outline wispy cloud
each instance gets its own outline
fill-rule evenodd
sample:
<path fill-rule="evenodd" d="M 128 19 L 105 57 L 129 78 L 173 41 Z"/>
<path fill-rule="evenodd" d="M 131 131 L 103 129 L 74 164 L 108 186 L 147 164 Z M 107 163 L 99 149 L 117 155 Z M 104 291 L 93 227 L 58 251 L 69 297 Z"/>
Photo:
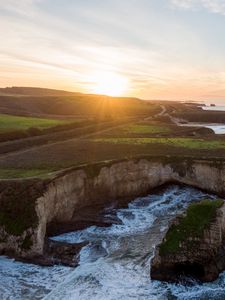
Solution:
<path fill-rule="evenodd" d="M 203 8 L 213 13 L 216 13 L 220 14 L 225 15 L 225 1 L 223 0 L 171 0 L 172 5 L 184 9 L 191 9 L 198 10 Z"/>
<path fill-rule="evenodd" d="M 225 69 L 224 53 L 225 49 L 225 39 L 223 35 L 223 27 L 217 24 L 216 31 L 207 18 L 211 18 L 210 14 L 199 14 L 200 18 L 196 17 L 198 25 L 194 24 L 192 17 L 180 18 L 178 9 L 176 14 L 172 14 L 166 3 L 170 3 L 177 8 L 200 10 L 204 9 L 216 13 L 225 13 L 225 1 L 193 0 L 82 0 L 0 0 L 0 34 L 2 43 L 0 43 L 0 85 L 36 85 L 50 87 L 57 87 L 76 91 L 89 92 L 89 76 L 96 71 L 115 72 L 129 79 L 130 83 L 129 95 L 147 98 L 159 98 L 188 97 L 201 95 L 203 90 L 207 92 L 211 91 L 222 90 L 225 83 L 224 77 L 220 72 Z M 215 22 L 222 18 L 212 18 Z"/>
<path fill-rule="evenodd" d="M 3 1 L 5 0 L 0 0 L 0 11 L 5 12 L 3 11 L 14 14 L 18 14 L 22 16 L 33 16 L 33 18 L 36 14 L 37 9 L 36 5 L 42 1 L 44 0 L 20 0 L 19 3 L 15 0 L 11 0 Z"/>
<path fill-rule="evenodd" d="M 177 7 L 185 9 L 189 9 L 195 7 L 195 0 L 171 0 L 172 5 L 173 5 Z"/>

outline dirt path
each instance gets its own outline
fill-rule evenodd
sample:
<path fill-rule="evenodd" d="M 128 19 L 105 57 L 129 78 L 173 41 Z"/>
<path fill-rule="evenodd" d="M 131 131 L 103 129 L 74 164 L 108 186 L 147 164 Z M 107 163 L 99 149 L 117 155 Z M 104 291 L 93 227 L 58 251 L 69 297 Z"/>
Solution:
<path fill-rule="evenodd" d="M 152 120 L 157 117 L 162 116 L 166 114 L 166 107 L 164 105 L 160 105 L 161 109 L 161 111 L 157 114 L 153 115 L 155 116 L 151 116 L 143 119 L 145 120 L 143 121 L 148 121 Z"/>

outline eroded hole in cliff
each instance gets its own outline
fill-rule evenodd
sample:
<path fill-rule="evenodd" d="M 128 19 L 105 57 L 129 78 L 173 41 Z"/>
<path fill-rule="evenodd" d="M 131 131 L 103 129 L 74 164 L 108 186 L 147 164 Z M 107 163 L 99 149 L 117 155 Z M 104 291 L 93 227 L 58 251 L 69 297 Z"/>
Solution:
<path fill-rule="evenodd" d="M 85 207 L 81 209 L 76 211 L 71 219 L 66 221 L 62 221 L 54 220 L 47 224 L 46 236 L 48 237 L 78 230 L 82 230 L 91 226 L 105 227 L 109 227 L 113 224 L 117 224 L 121 221 L 117 218 L 115 209 L 119 207 L 116 202 L 112 202 L 107 205 L 96 205 Z M 107 214 L 108 211 L 110 211 L 110 215 Z"/>
<path fill-rule="evenodd" d="M 180 263 L 175 265 L 174 272 L 175 270 L 176 275 L 181 276 L 189 276 L 195 278 L 203 278 L 205 275 L 205 271 L 204 266 L 198 263 L 194 263 L 186 262 L 184 263 Z"/>

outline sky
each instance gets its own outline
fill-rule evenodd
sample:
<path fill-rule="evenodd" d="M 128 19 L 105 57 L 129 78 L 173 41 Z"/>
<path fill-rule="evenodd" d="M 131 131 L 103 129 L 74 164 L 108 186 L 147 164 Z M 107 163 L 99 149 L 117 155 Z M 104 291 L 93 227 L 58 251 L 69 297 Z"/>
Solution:
<path fill-rule="evenodd" d="M 180 100 L 193 99 L 225 99 L 225 0 L 19 0 L 0 0 L 0 86 L 36 86 L 88 93 L 100 93 L 112 95 L 131 96 L 139 97 L 143 99 L 176 99 Z"/>

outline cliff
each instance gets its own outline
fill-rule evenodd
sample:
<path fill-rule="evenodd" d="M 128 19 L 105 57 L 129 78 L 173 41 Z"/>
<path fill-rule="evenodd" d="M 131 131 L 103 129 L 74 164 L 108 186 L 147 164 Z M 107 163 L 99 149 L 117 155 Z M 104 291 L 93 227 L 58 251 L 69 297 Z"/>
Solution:
<path fill-rule="evenodd" d="M 47 230 L 54 224 L 61 226 L 68 224 L 76 223 L 77 216 L 87 207 L 95 207 L 101 204 L 106 205 L 115 200 L 119 202 L 125 200 L 123 198 L 132 199 L 138 196 L 147 194 L 151 189 L 169 182 L 174 182 L 188 184 L 221 195 L 225 195 L 225 164 L 220 161 L 212 161 L 202 160 L 167 158 L 149 158 L 145 157 L 117 162 L 101 163 L 67 170 L 60 173 L 50 180 L 32 179 L 28 180 L 6 180 L 0 181 L 0 203 L 1 207 L 0 220 L 0 254 L 8 254 L 19 257 L 29 257 L 39 256 L 43 254 L 46 235 Z"/>
<path fill-rule="evenodd" d="M 170 227 L 162 243 L 157 246 L 154 257 L 151 264 L 151 278 L 153 279 L 165 281 L 175 281 L 185 280 L 185 276 L 190 276 L 193 278 L 206 282 L 215 280 L 225 268 L 225 207 L 224 200 L 205 200 L 199 203 L 191 204 L 188 209 L 186 215 L 176 218 Z"/>

